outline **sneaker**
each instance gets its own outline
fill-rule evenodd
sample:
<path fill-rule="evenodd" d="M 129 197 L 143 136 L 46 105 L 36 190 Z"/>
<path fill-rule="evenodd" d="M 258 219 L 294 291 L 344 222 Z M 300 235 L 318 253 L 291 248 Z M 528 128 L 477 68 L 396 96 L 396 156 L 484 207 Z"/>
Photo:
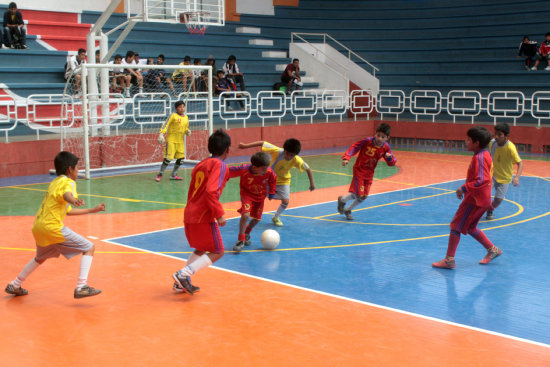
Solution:
<path fill-rule="evenodd" d="M 190 278 L 189 276 L 185 276 L 179 271 L 173 274 L 173 279 L 179 284 L 181 288 L 185 289 L 189 294 L 193 295 L 194 291 L 191 285 Z"/>
<path fill-rule="evenodd" d="M 226 110 L 229 111 L 233 111 L 233 108 L 231 107 L 226 107 Z"/>
<path fill-rule="evenodd" d="M 526 65 L 525 64 L 525 69 L 529 71 L 530 70 L 532 69 L 528 66 Z"/>
<path fill-rule="evenodd" d="M 272 221 L 274 225 L 279 227 L 283 226 L 283 224 L 279 217 L 275 216 L 272 219 Z"/>
<path fill-rule="evenodd" d="M 548 66 L 543 70 L 550 70 L 550 66 Z"/>
<path fill-rule="evenodd" d="M 446 269 L 452 269 L 456 267 L 455 261 L 454 259 L 450 259 L 446 258 L 437 262 L 432 263 L 432 267 Z"/>
<path fill-rule="evenodd" d="M 174 282 L 173 287 L 173 291 L 177 293 L 186 293 L 186 290 L 180 286 L 177 282 Z M 195 286 L 191 284 L 192 290 L 193 288 L 194 293 L 200 291 L 200 287 Z"/>
<path fill-rule="evenodd" d="M 246 244 L 242 241 L 237 241 L 233 248 L 233 251 L 240 253 L 244 247 L 245 245 Z"/>
<path fill-rule="evenodd" d="M 30 48 L 26 45 L 23 45 L 23 49 L 29 50 L 28 49 Z"/>
<path fill-rule="evenodd" d="M 245 240 L 244 242 L 245 246 L 250 246 L 251 244 L 250 234 L 246 234 L 245 236 Z"/>
<path fill-rule="evenodd" d="M 493 220 L 495 219 L 494 215 L 494 211 L 492 210 L 488 210 L 486 214 L 486 219 L 489 220 Z"/>
<path fill-rule="evenodd" d="M 16 48 L 12 45 L 9 45 L 10 50 L 11 49 L 15 49 Z"/>
<path fill-rule="evenodd" d="M 176 175 L 172 175 L 171 177 L 170 175 L 170 180 L 172 180 L 181 181 L 182 179 L 181 177 Z"/>
<path fill-rule="evenodd" d="M 352 213 L 351 210 L 345 210 L 343 214 L 345 215 L 347 220 L 354 220 L 354 218 L 351 213 Z"/>
<path fill-rule="evenodd" d="M 482 264 L 487 264 L 497 257 L 501 255 L 503 252 L 501 249 L 495 246 L 489 250 L 488 251 L 487 255 L 478 263 Z"/>
<path fill-rule="evenodd" d="M 6 293 L 11 294 L 15 296 L 23 296 L 28 294 L 28 292 L 27 290 L 20 287 L 16 288 L 15 288 L 11 283 L 6 286 L 5 291 Z"/>
<path fill-rule="evenodd" d="M 162 178 L 162 174 L 159 173 L 159 175 L 158 173 L 155 179 L 156 182 L 160 182 Z"/>
<path fill-rule="evenodd" d="M 344 214 L 345 202 L 342 201 L 343 196 L 339 196 L 337 202 L 337 210 L 339 214 Z"/>
<path fill-rule="evenodd" d="M 535 71 L 537 70 L 537 68 L 533 66 L 530 70 Z"/>
<path fill-rule="evenodd" d="M 98 289 L 96 289 L 87 285 L 84 286 L 80 288 L 76 288 L 74 292 L 74 298 L 82 298 L 86 297 L 93 296 L 100 294 L 102 291 Z"/>

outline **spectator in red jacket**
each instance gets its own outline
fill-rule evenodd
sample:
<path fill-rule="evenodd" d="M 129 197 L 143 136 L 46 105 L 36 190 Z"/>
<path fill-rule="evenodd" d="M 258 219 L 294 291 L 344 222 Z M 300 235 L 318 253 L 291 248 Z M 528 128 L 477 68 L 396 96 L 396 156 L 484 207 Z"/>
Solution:
<path fill-rule="evenodd" d="M 537 68 L 541 60 L 545 60 L 548 64 L 545 70 L 550 70 L 549 53 L 550 55 L 550 33 L 546 33 L 545 37 L 545 41 L 543 41 L 541 45 L 539 50 L 539 54 L 537 55 L 537 59 L 534 66 L 530 69 L 533 70 L 537 70 Z"/>

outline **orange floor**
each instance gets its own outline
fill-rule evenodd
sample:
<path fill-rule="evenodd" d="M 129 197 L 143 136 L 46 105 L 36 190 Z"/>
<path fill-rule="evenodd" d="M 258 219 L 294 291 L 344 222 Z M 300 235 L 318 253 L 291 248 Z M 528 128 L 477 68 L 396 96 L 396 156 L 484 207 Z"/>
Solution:
<path fill-rule="evenodd" d="M 184 264 L 181 260 L 155 254 L 145 253 L 106 243 L 101 239 L 181 226 L 182 209 L 161 211 L 118 214 L 103 214 L 68 218 L 66 222 L 73 230 L 86 236 L 96 236 L 97 251 L 90 275 L 90 284 L 103 290 L 103 294 L 89 299 L 74 300 L 72 294 L 79 265 L 79 260 L 50 260 L 38 269 L 25 283 L 29 296 L 14 298 L 5 294 L 0 304 L 1 366 L 344 366 L 550 366 L 550 348 L 384 309 L 211 268 L 201 272 L 194 278 L 203 290 L 195 296 L 176 295 L 171 292 L 171 274 Z M 406 152 L 398 152 L 400 174 L 375 182 L 372 193 L 463 178 L 470 157 Z M 1 216 L 0 225 L 3 235 L 0 244 L 0 279 L 9 282 L 33 255 L 31 228 L 33 218 Z M 347 188 L 341 187 L 296 194 L 291 199 L 291 206 L 305 205 L 334 198 Z M 550 162 L 525 161 L 525 174 L 550 177 Z M 275 209 L 275 203 L 267 203 L 266 210 Z M 231 203 L 226 208 L 236 208 L 237 204 Z M 229 217 L 237 213 L 228 210 Z"/>

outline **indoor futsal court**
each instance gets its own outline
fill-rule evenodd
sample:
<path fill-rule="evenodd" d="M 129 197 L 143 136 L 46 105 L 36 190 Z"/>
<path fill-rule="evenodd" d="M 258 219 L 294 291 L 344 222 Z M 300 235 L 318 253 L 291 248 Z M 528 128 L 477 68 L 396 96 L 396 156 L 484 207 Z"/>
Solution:
<path fill-rule="evenodd" d="M 309 192 L 307 175 L 293 171 L 292 192 L 289 209 L 281 217 L 285 226 L 275 228 L 270 219 L 278 202 L 266 202 L 266 213 L 252 233 L 252 245 L 236 256 L 231 250 L 238 235 L 239 179 L 229 180 L 221 198 L 229 219 L 221 231 L 227 253 L 217 264 L 192 278 L 202 290 L 194 295 L 173 293 L 171 273 L 182 267 L 191 250 L 185 238 L 182 219 L 191 169 L 182 170 L 183 182 L 154 182 L 154 172 L 113 175 L 78 181 L 79 193 L 89 207 L 105 201 L 106 213 L 68 218 L 65 224 L 93 241 L 97 250 L 89 281 L 104 292 L 99 296 L 75 301 L 71 293 L 79 261 L 49 260 L 25 282 L 30 294 L 24 297 L 2 296 L 2 366 L 78 365 L 113 366 L 470 366 L 550 366 L 548 305 L 550 301 L 549 271 L 545 257 L 550 221 L 550 161 L 524 155 L 525 170 L 519 187 L 511 187 L 494 220 L 479 223 L 488 236 L 505 254 L 486 266 L 477 264 L 486 251 L 470 236 L 463 236 L 457 252 L 456 270 L 433 269 L 430 264 L 445 255 L 450 221 L 459 203 L 454 192 L 463 182 L 470 155 L 441 154 L 393 149 L 399 163 L 394 168 L 380 162 L 369 198 L 354 211 L 355 221 L 348 221 L 336 211 L 336 198 L 347 190 L 353 169 L 340 166 L 342 150 L 301 154 L 314 172 L 317 190 Z M 33 254 L 32 221 L 50 179 L 45 175 L 26 182 L 16 179 L 1 179 L 1 208 L 0 277 L 7 284 Z M 273 251 L 265 251 L 259 242 L 260 233 L 274 227 L 281 236 L 281 244 Z M 231 165 L 248 160 L 247 156 L 229 158 Z"/>

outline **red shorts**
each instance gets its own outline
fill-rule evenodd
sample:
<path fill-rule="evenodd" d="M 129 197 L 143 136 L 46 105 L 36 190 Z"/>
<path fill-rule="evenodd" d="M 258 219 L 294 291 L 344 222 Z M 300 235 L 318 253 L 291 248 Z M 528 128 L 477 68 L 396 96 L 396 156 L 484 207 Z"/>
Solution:
<path fill-rule="evenodd" d="M 216 222 L 209 223 L 185 223 L 185 234 L 190 246 L 191 247 L 199 251 L 205 251 L 218 254 L 224 252 L 223 241 L 218 226 Z"/>
<path fill-rule="evenodd" d="M 474 231 L 477 227 L 478 222 L 486 211 L 487 211 L 488 207 L 480 207 L 473 204 L 469 203 L 463 201 L 460 205 L 450 225 L 450 228 L 463 234 L 467 234 Z"/>
<path fill-rule="evenodd" d="M 363 176 L 354 175 L 348 191 L 353 193 L 357 195 L 358 196 L 368 196 L 372 182 L 372 178 L 368 177 L 369 178 L 361 177 Z"/>
<path fill-rule="evenodd" d="M 254 219 L 261 220 L 264 206 L 264 200 L 259 201 L 258 200 L 248 196 L 244 196 L 241 194 L 242 207 L 237 211 L 241 214 L 246 213 L 250 213 L 250 217 Z"/>

